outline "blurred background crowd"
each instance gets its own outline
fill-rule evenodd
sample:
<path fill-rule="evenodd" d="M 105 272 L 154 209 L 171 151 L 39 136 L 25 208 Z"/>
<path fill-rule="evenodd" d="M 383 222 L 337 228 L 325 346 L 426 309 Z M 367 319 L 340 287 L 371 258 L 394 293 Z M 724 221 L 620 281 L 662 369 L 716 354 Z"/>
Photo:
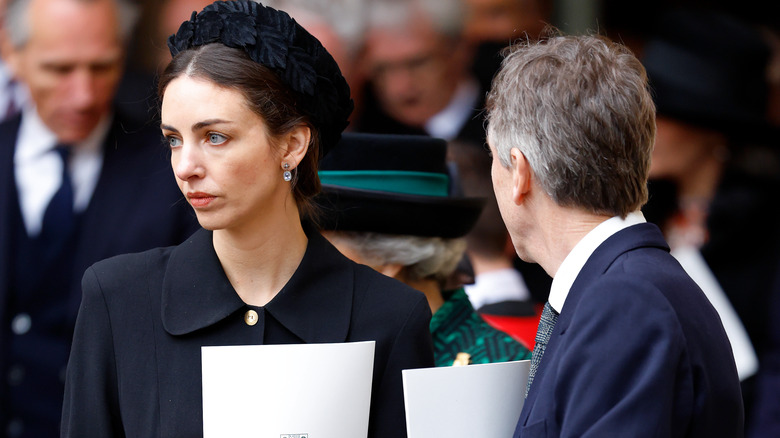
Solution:
<path fill-rule="evenodd" d="M 449 280 L 463 286 L 471 303 L 487 320 L 532 349 L 535 320 L 549 290 L 550 277 L 537 266 L 517 260 L 493 198 L 482 111 L 485 95 L 501 62 L 500 50 L 515 40 L 542 38 L 550 24 L 564 33 L 600 33 L 629 46 L 645 64 L 658 109 L 656 146 L 651 169 L 651 196 L 644 215 L 664 230 L 674 254 L 703 288 L 721 314 L 730 337 L 743 386 L 747 433 L 751 437 L 780 437 L 780 230 L 775 219 L 780 215 L 780 49 L 780 18 L 759 0 L 727 1 L 509 0 L 269 0 L 262 3 L 286 11 L 317 37 L 336 59 L 350 85 L 356 106 L 348 132 L 425 135 L 446 140 L 453 193 L 488 199 L 478 223 L 466 237 L 466 256 Z M 100 107 L 88 135 L 108 111 L 140 122 L 134 143 L 162 144 L 145 130 L 159 130 L 156 78 L 171 58 L 165 41 L 194 10 L 201 10 L 210 0 L 134 0 L 135 13 L 126 12 L 130 32 L 122 42 L 122 61 L 103 88 L 90 87 L 89 96 L 63 93 L 54 99 L 86 99 Z M 0 197 L 0 320 L 2 327 L 0 346 L 0 436 L 45 436 L 32 434 L 33 426 L 6 412 L 36 394 L 28 382 L 38 356 L 22 345 L 37 351 L 45 344 L 30 344 L 30 335 L 51 315 L 38 309 L 52 304 L 72 310 L 72 304 L 44 295 L 28 304 L 11 292 L 25 286 L 34 292 L 43 287 L 20 282 L 23 275 L 38 277 L 47 273 L 21 271 L 18 253 L 11 250 L 26 244 L 7 238 L 11 214 L 3 192 Z M 28 108 L 38 108 L 41 120 L 59 136 L 42 110 L 50 106 L 52 84 L 32 74 L 14 78 L 9 63 L 25 51 L 3 18 L 0 83 L 0 135 L 24 135 L 17 119 Z M 14 142 L 0 138 L 0 167 L 12 166 Z M 67 344 L 73 315 L 48 324 L 62 331 L 58 342 Z M 173 233 L 144 243 L 150 247 L 179 243 L 183 237 Z M 120 245 L 90 256 L 94 259 L 145 248 Z M 74 290 L 89 258 L 64 277 Z M 49 358 L 57 386 L 67 348 L 57 358 Z M 191 217 L 171 220 L 185 236 L 193 225 Z M 85 193 L 84 207 L 103 192 Z M 19 2 L 0 0 L 0 12 L 6 14 L 6 5 Z M 28 232 L 35 228 L 22 210 Z M 0 192 L 11 189 L 12 184 L 0 184 Z M 97 222 L 109 223 L 107 212 Z M 102 166 L 114 165 L 108 155 Z M 163 197 L 162 190 L 147 195 Z M 117 230 L 123 223 L 111 222 Z"/>

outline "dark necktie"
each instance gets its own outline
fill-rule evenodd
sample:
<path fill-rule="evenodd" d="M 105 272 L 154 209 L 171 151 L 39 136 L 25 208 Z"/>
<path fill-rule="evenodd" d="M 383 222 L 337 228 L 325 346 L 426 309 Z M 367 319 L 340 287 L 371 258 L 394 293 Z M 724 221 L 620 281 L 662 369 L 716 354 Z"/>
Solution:
<path fill-rule="evenodd" d="M 70 147 L 66 145 L 58 145 L 54 149 L 62 159 L 63 166 L 62 177 L 62 182 L 59 188 L 52 198 L 45 211 L 43 221 L 40 237 L 46 246 L 54 250 L 67 240 L 73 230 L 74 224 L 74 196 L 72 183 L 68 166 L 70 151 Z"/>
<path fill-rule="evenodd" d="M 535 339 L 535 345 L 532 354 L 531 365 L 525 395 L 527 397 L 529 391 L 535 375 L 543 356 L 557 320 L 558 314 L 552 307 L 548 301 L 543 309 Z"/>

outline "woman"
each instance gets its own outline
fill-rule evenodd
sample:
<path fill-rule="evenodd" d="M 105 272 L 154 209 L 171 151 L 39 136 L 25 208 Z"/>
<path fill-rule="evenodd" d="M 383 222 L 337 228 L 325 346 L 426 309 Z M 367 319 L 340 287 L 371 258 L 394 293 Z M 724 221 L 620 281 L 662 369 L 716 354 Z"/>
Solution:
<path fill-rule="evenodd" d="M 482 211 L 484 199 L 449 196 L 450 179 L 445 159 L 447 145 L 444 140 L 421 136 L 347 133 L 331 154 L 322 161 L 320 170 L 324 190 L 317 200 L 326 212 L 322 221 L 325 236 L 344 254 L 356 262 L 367 265 L 424 293 L 433 314 L 430 327 L 434 345 L 434 357 L 437 366 L 452 366 L 454 362 L 475 364 L 530 359 L 531 352 L 507 334 L 490 326 L 474 309 L 460 284 L 452 284 L 453 274 L 466 249 L 465 235 L 472 229 Z"/>
<path fill-rule="evenodd" d="M 310 198 L 320 189 L 316 169 L 318 158 L 336 143 L 352 108 L 348 87 L 332 58 L 317 41 L 286 14 L 249 1 L 216 2 L 188 20 L 168 42 L 174 58 L 160 78 L 162 131 L 171 150 L 171 161 L 178 184 L 204 227 L 182 245 L 109 259 L 92 266 L 83 277 L 83 297 L 68 370 L 62 427 L 63 436 L 202 436 L 201 345 L 273 344 L 376 341 L 369 437 L 405 437 L 401 369 L 432 366 L 431 341 L 426 329 L 431 315 L 423 295 L 346 259 L 300 217 L 313 213 Z"/>
<path fill-rule="evenodd" d="M 645 210 L 647 218 L 661 227 L 674 255 L 717 307 L 732 345 L 744 401 L 747 436 L 780 436 L 780 331 L 772 326 L 780 314 L 780 285 L 777 268 L 780 261 L 780 229 L 777 224 L 780 207 L 777 196 L 780 186 L 780 132 L 767 118 L 771 95 L 766 73 L 772 65 L 772 52 L 760 31 L 732 17 L 706 11 L 676 11 L 664 15 L 645 47 L 642 59 L 653 87 L 657 113 L 657 130 L 650 171 L 650 198 Z"/>

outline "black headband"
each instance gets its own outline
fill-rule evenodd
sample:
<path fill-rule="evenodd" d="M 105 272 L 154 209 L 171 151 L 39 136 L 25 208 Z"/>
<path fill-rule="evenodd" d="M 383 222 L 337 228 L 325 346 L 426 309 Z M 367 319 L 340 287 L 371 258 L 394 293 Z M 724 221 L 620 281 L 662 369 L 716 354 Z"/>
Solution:
<path fill-rule="evenodd" d="M 287 13 L 250 1 L 218 1 L 207 6 L 199 13 L 193 12 L 192 17 L 181 25 L 177 33 L 168 37 L 168 46 L 173 57 L 185 50 L 213 43 L 220 43 L 229 47 L 242 49 L 252 60 L 274 71 L 287 86 L 297 93 L 300 107 L 319 131 L 323 157 L 338 141 L 354 106 L 348 85 L 335 61 L 318 40 L 291 18 Z"/>

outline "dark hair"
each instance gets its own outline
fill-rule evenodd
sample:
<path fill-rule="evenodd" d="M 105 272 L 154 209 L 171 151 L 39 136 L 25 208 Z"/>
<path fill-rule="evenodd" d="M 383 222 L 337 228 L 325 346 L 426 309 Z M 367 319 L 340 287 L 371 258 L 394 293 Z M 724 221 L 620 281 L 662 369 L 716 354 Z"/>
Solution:
<path fill-rule="evenodd" d="M 311 130 L 311 140 L 306 155 L 293 172 L 294 178 L 291 184 L 294 196 L 302 217 L 316 219 L 316 208 L 310 199 L 320 191 L 320 182 L 317 172 L 320 150 L 320 134 L 308 116 L 299 109 L 296 93 L 283 83 L 276 73 L 263 65 L 254 61 L 241 49 L 231 48 L 219 43 L 213 43 L 195 47 L 182 51 L 175 56 L 161 75 L 158 86 L 158 95 L 161 101 L 165 91 L 170 82 L 183 75 L 207 79 L 217 85 L 238 91 L 245 97 L 247 105 L 265 122 L 272 145 L 279 138 L 301 124 L 308 126 Z"/>

